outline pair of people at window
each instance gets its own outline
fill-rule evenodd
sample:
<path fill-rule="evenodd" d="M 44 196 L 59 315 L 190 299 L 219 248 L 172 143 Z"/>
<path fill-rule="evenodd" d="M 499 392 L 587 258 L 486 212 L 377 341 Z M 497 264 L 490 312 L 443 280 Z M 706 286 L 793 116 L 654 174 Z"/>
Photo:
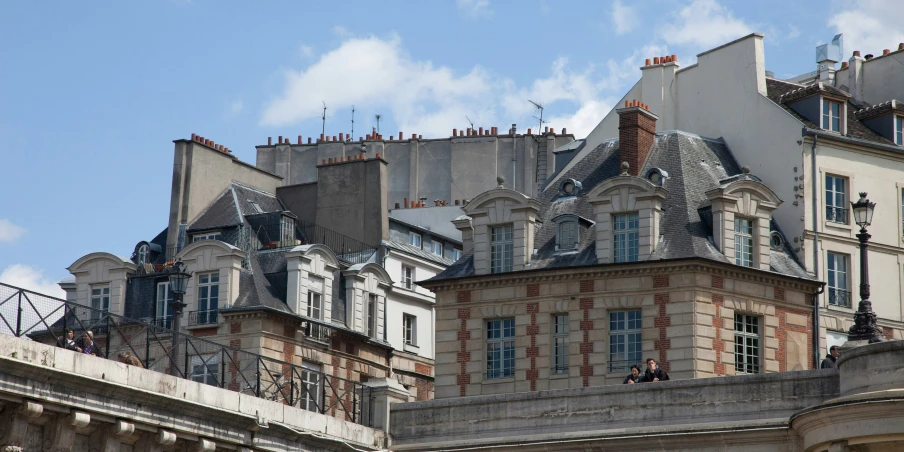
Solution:
<path fill-rule="evenodd" d="M 663 369 L 659 367 L 654 359 L 650 358 L 646 359 L 647 365 L 647 369 L 641 374 L 639 366 L 635 365 L 631 365 L 631 373 L 625 379 L 623 383 L 628 384 L 651 382 L 665 381 L 669 380 L 669 376 Z"/>

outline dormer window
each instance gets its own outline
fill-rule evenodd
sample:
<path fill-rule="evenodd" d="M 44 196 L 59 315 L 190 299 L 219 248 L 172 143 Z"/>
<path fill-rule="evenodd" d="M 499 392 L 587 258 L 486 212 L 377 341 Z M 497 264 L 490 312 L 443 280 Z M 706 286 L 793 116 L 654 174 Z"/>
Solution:
<path fill-rule="evenodd" d="M 895 137 L 894 142 L 898 145 L 904 145 L 904 117 L 900 116 L 895 116 Z"/>
<path fill-rule="evenodd" d="M 147 244 L 143 244 L 138 248 L 137 257 L 137 265 L 143 265 L 148 262 L 149 252 L 149 247 Z"/>
<path fill-rule="evenodd" d="M 214 232 L 209 232 L 200 234 L 196 234 L 192 236 L 192 243 L 206 240 L 217 240 L 222 241 L 222 234 L 218 230 Z"/>
<path fill-rule="evenodd" d="M 841 132 L 842 103 L 825 99 L 823 101 L 822 124 L 823 129 L 835 132 Z"/>
<path fill-rule="evenodd" d="M 577 247 L 579 239 L 577 221 L 571 219 L 559 221 L 557 235 L 557 250 L 571 250 Z"/>
<path fill-rule="evenodd" d="M 754 267 L 754 255 L 753 220 L 744 218 L 735 218 L 735 225 L 734 229 L 735 235 L 735 262 L 737 266 Z"/>
<path fill-rule="evenodd" d="M 420 249 L 422 246 L 422 236 L 419 234 L 412 231 L 409 231 L 409 245 L 413 246 Z"/>
<path fill-rule="evenodd" d="M 623 262 L 637 262 L 639 253 L 639 217 L 637 212 L 629 213 L 613 215 L 613 226 L 614 262 L 618 263 Z"/>
<path fill-rule="evenodd" d="M 496 273 L 511 272 L 513 267 L 513 226 L 510 224 L 491 227 L 491 273 Z"/>

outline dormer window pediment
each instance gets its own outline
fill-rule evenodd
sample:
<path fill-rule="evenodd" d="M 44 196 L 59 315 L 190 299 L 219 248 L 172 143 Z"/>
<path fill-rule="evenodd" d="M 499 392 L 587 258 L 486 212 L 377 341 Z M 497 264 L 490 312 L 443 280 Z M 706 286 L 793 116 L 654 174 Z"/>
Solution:
<path fill-rule="evenodd" d="M 473 250 L 475 274 L 485 274 L 523 270 L 532 253 L 537 216 L 541 206 L 540 202 L 514 190 L 498 187 L 479 195 L 462 208 L 467 217 L 457 219 L 453 222 L 458 229 L 462 231 L 465 251 Z"/>
<path fill-rule="evenodd" d="M 647 177 L 628 176 L 624 174 L 604 181 L 587 194 L 588 201 L 594 206 L 596 229 L 596 254 L 598 263 L 631 262 L 648 259 L 655 250 L 658 242 L 662 204 L 668 193 L 662 186 L 655 184 Z"/>

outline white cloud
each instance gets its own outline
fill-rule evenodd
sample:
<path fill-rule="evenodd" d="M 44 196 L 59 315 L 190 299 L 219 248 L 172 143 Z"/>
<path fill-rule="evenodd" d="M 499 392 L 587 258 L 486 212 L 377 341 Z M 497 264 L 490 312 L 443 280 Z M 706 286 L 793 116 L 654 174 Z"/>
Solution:
<path fill-rule="evenodd" d="M 11 243 L 15 242 L 25 234 L 26 230 L 23 228 L 14 224 L 10 221 L 6 219 L 0 219 L 0 243 L 4 242 Z"/>
<path fill-rule="evenodd" d="M 786 39 L 792 40 L 795 39 L 800 36 L 800 32 L 798 28 L 795 26 L 791 25 L 789 31 L 786 36 Z"/>
<path fill-rule="evenodd" d="M 625 5 L 619 0 L 613 1 L 612 16 L 616 34 L 621 35 L 629 32 L 633 30 L 638 21 L 636 9 L 634 7 Z"/>
<path fill-rule="evenodd" d="M 241 100 L 237 100 L 230 103 L 230 104 L 228 108 L 228 113 L 233 116 L 239 114 L 243 109 L 243 101 Z"/>
<path fill-rule="evenodd" d="M 860 0 L 845 3 L 843 8 L 828 18 L 828 25 L 834 28 L 836 33 L 844 33 L 844 58 L 848 59 L 854 50 L 860 50 L 863 55 L 870 53 L 880 56 L 883 49 L 896 50 L 899 43 L 904 42 L 904 28 L 900 23 L 900 11 L 901 3 L 897 0 Z"/>
<path fill-rule="evenodd" d="M 310 58 L 314 55 L 314 51 L 312 47 L 308 45 L 301 45 L 300 48 L 300 53 L 303 58 Z"/>
<path fill-rule="evenodd" d="M 646 46 L 620 61 L 610 60 L 598 68 L 590 66 L 574 72 L 563 57 L 552 62 L 549 76 L 520 85 L 505 77 L 490 73 L 477 65 L 462 73 L 429 61 L 414 60 L 407 53 L 398 37 L 385 38 L 350 38 L 303 69 L 286 71 L 284 89 L 266 105 L 260 123 L 266 126 L 283 126 L 321 117 L 323 100 L 335 112 L 355 106 L 360 110 L 380 111 L 403 131 L 431 136 L 448 136 L 452 128 L 467 127 L 466 114 L 478 126 L 498 125 L 505 131 L 512 122 L 519 124 L 519 130 L 536 127 L 535 110 L 528 99 L 543 103 L 546 107 L 544 118 L 549 126 L 560 130 L 563 126 L 580 137 L 591 131 L 621 94 L 626 83 L 637 79 L 643 58 L 665 54 L 664 47 Z"/>
<path fill-rule="evenodd" d="M 460 12 L 461 12 L 466 16 L 472 19 L 486 18 L 492 16 L 493 11 L 490 9 L 489 0 L 457 0 L 457 6 Z"/>
<path fill-rule="evenodd" d="M 709 48 L 729 42 L 752 32 L 752 28 L 741 20 L 734 17 L 730 10 L 721 5 L 716 0 L 694 0 L 692 3 L 679 11 L 677 23 L 666 25 L 662 30 L 661 37 L 670 45 L 692 45 L 704 48 Z"/>
<path fill-rule="evenodd" d="M 0 274 L 0 282 L 39 293 L 59 298 L 65 298 L 65 292 L 58 286 L 56 282 L 46 278 L 41 270 L 24 264 L 14 264 L 5 268 Z"/>

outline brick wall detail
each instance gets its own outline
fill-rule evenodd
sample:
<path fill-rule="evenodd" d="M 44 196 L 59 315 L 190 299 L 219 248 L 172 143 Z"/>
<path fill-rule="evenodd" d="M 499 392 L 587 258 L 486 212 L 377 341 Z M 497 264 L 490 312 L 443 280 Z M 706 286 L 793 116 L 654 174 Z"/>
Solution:
<path fill-rule="evenodd" d="M 786 332 L 791 331 L 803 333 L 807 334 L 807 344 L 812 344 L 812 317 L 810 311 L 797 310 L 776 306 L 775 310 L 775 314 L 778 319 L 779 325 L 775 332 L 775 336 L 778 342 L 778 348 L 776 355 L 780 372 L 787 372 L 787 367 L 786 357 L 787 355 L 787 343 Z M 793 325 L 786 322 L 786 313 L 804 316 L 807 320 L 807 326 Z M 807 369 L 812 369 L 813 366 L 812 359 L 807 359 Z"/>
<path fill-rule="evenodd" d="M 539 327 L 537 323 L 537 315 L 539 312 L 539 303 L 528 303 L 526 306 L 527 312 L 530 316 L 530 324 L 527 328 L 527 334 L 530 338 L 530 346 L 526 351 L 526 355 L 530 360 L 530 368 L 526 373 L 526 380 L 530 381 L 530 391 L 536 391 L 536 382 L 538 378 L 538 373 L 536 360 L 539 355 L 539 349 L 536 342 L 536 337 L 539 332 Z"/>
<path fill-rule="evenodd" d="M 713 341 L 713 349 L 716 353 L 716 360 L 714 366 L 714 374 L 717 376 L 721 376 L 725 375 L 725 365 L 722 361 L 722 353 L 725 352 L 726 343 L 722 335 L 722 330 L 724 327 L 724 320 L 721 316 L 722 312 L 721 311 L 724 305 L 724 299 L 722 295 L 713 295 L 712 302 L 715 307 L 715 314 L 712 321 L 712 325 L 715 330 L 715 338 Z"/>
<path fill-rule="evenodd" d="M 539 296 L 539 284 L 528 284 L 526 288 L 527 297 L 534 297 Z"/>
<path fill-rule="evenodd" d="M 784 301 L 785 299 L 785 292 L 784 288 L 779 287 L 775 286 L 777 287 L 774 287 L 774 297 L 772 297 L 776 300 Z"/>
<path fill-rule="evenodd" d="M 670 283 L 670 279 L 669 275 L 657 275 L 653 277 L 653 288 L 665 288 L 669 287 Z"/>
<path fill-rule="evenodd" d="M 723 277 L 719 276 L 712 276 L 712 284 L 711 282 L 712 288 L 724 289 L 724 281 Z"/>
<path fill-rule="evenodd" d="M 471 302 L 471 292 L 469 291 L 458 291 L 457 294 L 456 299 L 458 303 L 464 303 Z"/>
<path fill-rule="evenodd" d="M 670 366 L 667 357 L 667 352 L 671 347 L 671 341 L 667 337 L 667 329 L 671 324 L 671 318 L 666 312 L 666 306 L 669 302 L 671 296 L 667 293 L 654 294 L 654 303 L 658 309 L 657 317 L 654 318 L 654 327 L 658 329 L 658 339 L 654 341 L 654 350 L 659 351 L 659 364 L 665 372 L 669 372 Z"/>
<path fill-rule="evenodd" d="M 242 323 L 240 322 L 232 322 L 231 324 L 230 322 L 229 330 L 230 334 L 234 334 L 241 333 L 242 329 Z"/>
<path fill-rule="evenodd" d="M 592 280 L 582 280 L 579 287 L 580 293 L 588 293 L 593 292 L 594 288 L 594 281 Z"/>
<path fill-rule="evenodd" d="M 883 333 L 886 340 L 894 340 L 894 332 L 892 328 L 888 327 L 882 327 L 883 329 Z"/>
<path fill-rule="evenodd" d="M 469 340 L 471 335 L 467 328 L 467 320 L 471 318 L 471 310 L 467 308 L 459 308 L 457 317 L 460 321 L 460 327 L 457 334 L 460 342 L 460 350 L 457 356 L 457 361 L 460 365 L 460 372 L 457 378 L 457 383 L 460 388 L 460 396 L 465 396 L 467 386 L 471 381 L 470 375 L 467 372 L 467 364 L 471 359 L 470 354 L 467 350 L 467 340 Z M 463 292 L 459 292 L 459 300 L 461 296 Z M 468 298 L 470 298 L 470 292 L 468 292 Z"/>
<path fill-rule="evenodd" d="M 593 351 L 593 345 L 590 339 L 590 331 L 593 330 L 594 321 L 590 319 L 590 310 L 593 309 L 594 303 L 593 298 L 582 298 L 579 302 L 579 306 L 582 312 L 582 319 L 580 323 L 580 329 L 583 334 L 583 339 L 580 345 L 580 351 L 582 355 L 582 363 L 580 369 L 580 375 L 582 378 L 582 385 L 585 387 L 589 386 L 589 377 L 593 376 L 593 367 L 590 363 L 590 355 Z M 583 289 L 584 284 L 583 280 L 581 284 Z M 592 287 L 592 280 L 590 282 Z"/>

